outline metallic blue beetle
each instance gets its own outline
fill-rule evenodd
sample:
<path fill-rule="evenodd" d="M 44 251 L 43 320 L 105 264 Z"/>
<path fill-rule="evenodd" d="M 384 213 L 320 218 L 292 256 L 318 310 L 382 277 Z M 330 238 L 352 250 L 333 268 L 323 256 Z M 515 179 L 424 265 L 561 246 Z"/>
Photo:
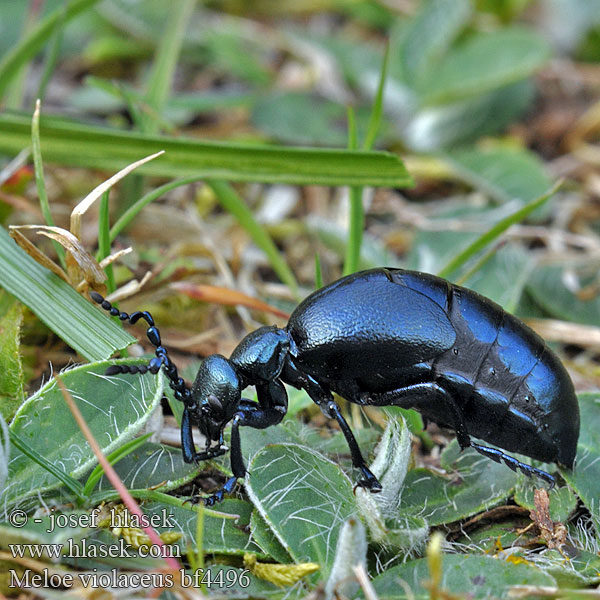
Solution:
<path fill-rule="evenodd" d="M 89 295 L 113 315 L 133 323 L 143 317 L 149 324 L 148 338 L 156 347 L 156 358 L 141 367 L 123 365 L 111 367 L 106 374 L 165 371 L 177 398 L 185 404 L 181 428 L 183 457 L 186 462 L 206 460 L 223 454 L 223 429 L 231 421 L 231 477 L 217 493 L 204 499 L 209 506 L 221 500 L 246 473 L 241 452 L 239 426 L 263 428 L 280 423 L 287 411 L 287 395 L 283 383 L 305 390 L 326 416 L 337 420 L 348 442 L 354 466 L 363 473 L 358 485 L 377 493 L 382 486 L 368 468 L 357 443 L 331 392 L 359 405 L 412 407 L 432 422 L 455 429 L 461 448 L 471 447 L 487 457 L 554 484 L 555 476 L 523 463 L 501 451 L 471 441 L 471 436 L 541 461 L 573 468 L 579 432 L 579 409 L 572 383 L 561 362 L 538 335 L 495 303 L 476 293 L 429 274 L 390 268 L 377 268 L 349 275 L 311 294 L 294 310 L 286 327 L 264 326 L 244 337 L 228 359 L 218 354 L 205 358 L 190 391 L 168 356 L 149 312 L 121 313 L 95 292 Z M 206 450 L 197 453 L 191 435 L 195 424 L 206 438 Z M 241 399 L 242 390 L 249 385 L 256 387 L 258 402 Z"/>

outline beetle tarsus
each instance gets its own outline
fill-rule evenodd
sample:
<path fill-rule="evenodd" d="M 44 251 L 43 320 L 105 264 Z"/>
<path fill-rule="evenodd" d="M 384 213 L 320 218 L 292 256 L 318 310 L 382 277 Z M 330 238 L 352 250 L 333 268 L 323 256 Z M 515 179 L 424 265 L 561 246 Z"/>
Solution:
<path fill-rule="evenodd" d="M 493 460 L 498 463 L 504 462 L 511 470 L 515 471 L 519 470 L 528 477 L 536 476 L 550 484 L 550 490 L 556 485 L 556 478 L 552 475 L 542 470 L 523 463 L 512 457 L 496 449 L 480 445 L 475 443 L 471 443 L 471 447 L 484 456 Z"/>
<path fill-rule="evenodd" d="M 381 484 L 371 471 L 366 467 L 362 467 L 361 470 L 364 478 L 360 480 L 355 484 L 354 491 L 358 488 L 366 489 L 372 493 L 377 493 L 381 492 L 383 488 Z"/>

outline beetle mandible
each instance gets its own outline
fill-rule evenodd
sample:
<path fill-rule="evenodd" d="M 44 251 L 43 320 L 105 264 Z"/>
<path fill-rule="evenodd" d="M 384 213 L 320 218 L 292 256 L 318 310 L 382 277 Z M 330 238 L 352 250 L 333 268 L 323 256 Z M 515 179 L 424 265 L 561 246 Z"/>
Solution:
<path fill-rule="evenodd" d="M 157 372 L 162 366 L 177 399 L 184 403 L 181 437 L 184 462 L 197 462 L 224 454 L 223 430 L 231 422 L 230 460 L 233 475 L 217 493 L 203 500 L 211 506 L 233 491 L 237 479 L 245 476 L 239 432 L 241 425 L 261 429 L 280 423 L 287 412 L 287 396 L 284 383 L 306 391 L 327 417 L 336 419 L 347 441 L 354 466 L 363 474 L 357 485 L 375 493 L 382 487 L 368 467 L 353 434 L 331 392 L 359 405 L 412 407 L 434 423 L 454 429 L 461 449 L 471 447 L 485 456 L 555 485 L 555 476 L 521 462 L 502 451 L 471 441 L 471 436 L 540 461 L 573 468 L 579 432 L 579 409 L 571 379 L 557 357 L 530 328 L 487 298 L 433 275 L 394 268 L 377 268 L 348 275 L 312 293 L 294 310 L 286 327 L 264 326 L 245 336 L 228 359 L 218 354 L 203 359 L 191 390 L 180 377 L 164 346 L 150 313 L 138 311 L 130 315 L 119 311 L 95 291 L 89 295 L 112 315 L 133 323 L 142 318 L 149 324 L 147 334 L 157 353 L 147 366 L 115 365 L 106 374 Z M 194 424 L 206 438 L 205 450 L 197 453 L 191 434 Z M 257 403 L 242 398 L 241 393 L 248 386 L 256 387 Z"/>

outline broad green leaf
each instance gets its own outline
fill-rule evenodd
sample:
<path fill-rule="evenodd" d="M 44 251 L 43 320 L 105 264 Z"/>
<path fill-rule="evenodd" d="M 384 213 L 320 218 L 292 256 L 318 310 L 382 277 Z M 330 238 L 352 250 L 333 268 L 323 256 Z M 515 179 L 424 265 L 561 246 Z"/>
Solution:
<path fill-rule="evenodd" d="M 579 395 L 581 429 L 574 471 L 561 470 L 561 473 L 580 498 L 590 513 L 595 524 L 597 541 L 600 541 L 600 494 L 600 397 L 598 393 L 588 392 Z"/>
<path fill-rule="evenodd" d="M 133 547 L 128 547 L 126 558 L 118 544 L 124 541 L 107 529 L 96 529 L 91 532 L 88 528 L 86 538 L 75 544 L 78 548 L 73 551 L 71 556 L 65 555 L 61 560 L 61 564 L 70 566 L 80 569 L 85 565 L 86 570 L 96 570 L 97 572 L 108 571 L 112 569 L 155 572 L 165 566 L 164 559 L 151 556 L 140 556 Z"/>
<path fill-rule="evenodd" d="M 274 444 L 265 447 L 256 454 L 250 464 L 245 488 L 253 503 L 283 546 L 296 562 L 318 562 L 322 568 L 319 579 L 328 577 L 335 555 L 335 551 L 340 528 L 345 521 L 357 512 L 350 481 L 338 466 L 309 448 L 299 446 Z"/>
<path fill-rule="evenodd" d="M 474 528 L 470 528 L 464 532 L 455 540 L 457 543 L 476 548 L 486 554 L 493 555 L 504 549 L 510 548 L 515 544 L 523 543 L 524 536 L 522 530 L 532 523 L 528 514 L 521 516 L 511 514 L 506 518 L 499 518 L 492 522 L 483 522 L 480 527 Z M 535 537 L 536 532 L 531 531 L 532 537 Z"/>
<path fill-rule="evenodd" d="M 259 37 L 248 37 L 243 30 L 241 23 L 239 27 L 229 27 L 210 28 L 203 31 L 202 42 L 207 46 L 206 51 L 209 55 L 207 59 L 213 70 L 223 71 L 232 75 L 235 80 L 241 79 L 261 89 L 267 89 L 271 75 L 265 64 L 263 66 L 264 59 L 261 55 L 263 48 Z"/>
<path fill-rule="evenodd" d="M 451 554 L 443 554 L 441 587 L 454 596 L 476 599 L 490 598 L 501 599 L 509 597 L 510 587 L 514 585 L 555 586 L 556 582 L 552 577 L 541 570 L 526 564 L 516 564 L 486 556 Z M 379 600 L 391 600 L 409 598 L 428 600 L 431 596 L 429 590 L 422 584 L 431 579 L 426 559 L 424 558 L 391 568 L 373 579 L 372 583 Z M 406 582 L 408 590 L 403 585 L 399 585 L 399 581 Z"/>
<path fill-rule="evenodd" d="M 462 255 L 479 239 L 496 225 L 514 214 L 515 207 L 513 203 L 496 207 L 482 206 L 465 198 L 463 202 L 460 198 L 455 200 L 455 208 L 437 215 L 431 231 L 421 231 L 417 233 L 412 248 L 407 257 L 405 267 L 411 269 L 439 274 L 448 263 L 449 258 Z M 500 247 L 497 240 L 492 239 L 488 246 L 483 246 L 469 256 L 466 263 L 462 263 L 457 271 L 445 275 L 453 281 L 473 289 L 497 302 L 509 310 L 514 310 L 515 302 L 520 297 L 530 271 L 532 259 L 520 244 L 509 241 Z M 455 231 L 445 223 L 461 222 L 463 230 Z"/>
<path fill-rule="evenodd" d="M 445 148 L 449 148 L 477 140 L 483 135 L 493 134 L 503 129 L 521 115 L 532 102 L 535 90 L 532 82 L 527 80 L 506 86 L 486 93 L 449 103 L 421 108 L 399 132 L 405 144 L 411 149 L 421 152 L 429 152 Z"/>
<path fill-rule="evenodd" d="M 265 555 L 273 559 L 280 564 L 286 564 L 292 562 L 290 555 L 288 554 L 260 514 L 255 508 L 252 512 L 250 520 L 250 527 L 253 541 L 259 545 Z"/>
<path fill-rule="evenodd" d="M 459 283 L 487 297 L 502 306 L 506 311 L 514 313 L 536 263 L 530 252 L 526 251 L 521 245 L 508 243 L 495 252 L 481 267 L 464 281 Z"/>
<path fill-rule="evenodd" d="M 404 187 L 412 184 L 411 178 L 397 155 L 383 152 L 352 152 L 344 150 L 297 148 L 278 148 L 262 145 L 204 142 L 188 138 L 146 135 L 84 125 L 58 118 L 42 117 L 40 123 L 40 134 L 43 157 L 46 161 L 69 165 L 116 171 L 148 154 L 164 150 L 166 154 L 151 164 L 140 167 L 136 173 L 165 177 L 201 176 L 230 181 L 250 181 L 324 185 L 362 185 Z M 16 154 L 30 144 L 30 118 L 22 114 L 0 114 L 0 153 Z"/>
<path fill-rule="evenodd" d="M 331 146 L 342 147 L 346 146 L 347 138 L 346 108 L 338 103 L 306 93 L 287 93 L 268 96 L 256 103 L 251 115 L 253 125 L 274 139 L 288 144 L 301 144 L 319 146 Z M 361 132 L 364 133 L 369 115 L 368 110 L 362 108 L 358 113 Z"/>
<path fill-rule="evenodd" d="M 247 463 L 251 461 L 255 454 L 269 444 L 292 444 L 303 445 L 302 441 L 295 430 L 296 423 L 290 422 L 265 429 L 253 429 L 248 427 L 240 429 L 240 436 L 244 458 Z"/>
<path fill-rule="evenodd" d="M 103 374 L 110 363 L 104 362 L 77 367 L 62 373 L 61 378 L 77 404 L 101 449 L 106 455 L 135 435 L 147 420 L 161 400 L 163 387 L 163 378 L 150 375 L 139 376 L 121 375 L 107 377 Z M 32 448 L 72 477 L 78 478 L 95 464 L 96 458 L 75 421 L 54 378 L 23 404 L 13 419 L 10 428 Z M 18 504 L 29 498 L 37 502 L 37 495 L 59 487 L 60 483 L 56 478 L 12 446 L 9 477 L 1 499 L 3 509 Z M 127 363 L 142 362 L 129 359 Z"/>
<path fill-rule="evenodd" d="M 576 532 L 571 529 L 570 533 L 576 549 L 575 556 L 569 556 L 569 560 L 565 561 L 565 552 L 557 549 L 548 549 L 539 560 L 540 566 L 557 581 L 559 588 L 579 588 L 592 585 L 596 586 L 600 584 L 600 555 L 594 551 L 598 544 L 589 544 L 590 540 L 582 539 L 581 532 L 587 527 L 583 524 Z M 585 533 L 590 537 L 590 530 Z"/>
<path fill-rule="evenodd" d="M 403 514 L 422 517 L 432 526 L 453 522 L 467 517 L 499 504 L 510 496 L 518 480 L 518 476 L 505 465 L 496 463 L 469 448 L 461 453 L 455 439 L 446 449 L 442 456 L 443 464 L 450 473 L 456 471 L 461 478 L 454 482 L 452 477 L 443 477 L 421 468 L 410 471 L 405 480 L 404 489 L 399 509 Z"/>
<path fill-rule="evenodd" d="M 249 527 L 252 506 L 247 502 L 235 499 L 226 499 L 213 509 L 218 512 L 240 516 L 234 519 L 219 516 L 205 512 L 203 530 L 203 546 L 202 551 L 207 554 L 235 555 L 240 556 L 247 552 L 259 554 L 262 559 L 268 558 L 257 545 L 250 540 Z M 143 505 L 144 512 L 149 515 L 160 515 L 164 527 L 157 527 L 158 531 L 178 531 L 184 533 L 184 538 L 175 543 L 181 550 L 183 556 L 188 547 L 196 548 L 196 536 L 198 512 L 190 508 L 167 505 L 155 502 L 150 502 Z"/>
<path fill-rule="evenodd" d="M 419 89 L 425 105 L 444 104 L 488 92 L 522 80 L 532 75 L 549 57 L 548 43 L 531 30 L 519 27 L 511 27 L 489 34 L 476 34 L 461 46 L 449 53 L 436 70 L 432 70 Z"/>
<path fill-rule="evenodd" d="M 186 463 L 183 460 L 181 449 L 169 446 L 147 442 L 117 462 L 114 467 L 120 478 L 128 489 L 140 489 L 151 488 L 161 492 L 166 492 L 179 487 L 193 479 L 197 476 L 199 469 L 198 465 Z M 114 495 L 114 489 L 104 474 L 94 489 L 93 500 L 96 504 L 100 499 L 107 500 L 107 494 Z"/>
<path fill-rule="evenodd" d="M 473 148 L 451 152 L 446 157 L 456 172 L 475 188 L 479 189 L 499 202 L 507 202 L 514 199 L 518 199 L 527 202 L 540 196 L 551 187 L 552 182 L 546 172 L 542 161 L 533 153 L 525 149 L 502 147 L 487 149 Z"/>
<path fill-rule="evenodd" d="M 308 43 L 320 47 L 332 55 L 337 62 L 344 76 L 352 86 L 356 87 L 364 93 L 374 96 L 379 82 L 381 70 L 381 62 L 383 54 L 380 47 L 370 42 L 366 42 L 355 35 L 352 39 L 343 36 L 321 35 L 307 35 L 303 32 L 295 31 L 294 36 L 300 39 L 301 43 Z M 342 144 L 346 142 L 346 136 Z"/>
<path fill-rule="evenodd" d="M 577 292 L 590 284 L 595 287 L 597 275 L 597 267 L 592 264 L 584 264 L 580 266 L 575 264 L 565 265 L 558 264 L 552 265 L 541 264 L 532 273 L 527 285 L 527 292 L 545 313 L 554 318 L 597 326 L 600 321 L 600 298 L 596 295 L 590 299 L 580 297 Z"/>
<path fill-rule="evenodd" d="M 492 255 L 486 257 L 484 261 L 471 267 L 472 260 L 452 277 L 453 282 L 473 290 L 501 305 L 507 311 L 513 314 L 516 310 L 535 265 L 534 259 L 521 245 L 510 242 L 496 250 L 497 246 L 491 246 L 489 251 L 494 251 Z M 429 232 L 423 231 L 417 235 L 417 242 L 409 258 L 407 267 L 426 272 L 439 272 L 447 258 L 466 249 L 478 236 L 472 232 L 438 231 Z M 484 211 L 473 213 L 483 228 L 488 216 Z"/>
<path fill-rule="evenodd" d="M 10 51 L 6 53 L 0 61 L 0 98 L 4 93 L 7 87 L 22 67 L 34 58 L 36 54 L 40 51 L 58 26 L 62 26 L 77 15 L 96 4 L 98 0 L 74 0 L 67 4 L 66 8 L 60 7 L 36 24 Z"/>
<path fill-rule="evenodd" d="M 109 318 L 62 280 L 28 256 L 10 237 L 4 228 L 0 228 L 0 285 L 31 309 L 46 325 L 74 349 L 89 360 L 106 359 L 117 350 L 124 348 L 136 340 L 113 320 Z"/>
<path fill-rule="evenodd" d="M 304 425 L 297 421 L 286 421 L 286 427 L 297 436 L 298 442 L 302 445 L 307 446 L 321 453 L 329 455 L 336 462 L 346 456 L 348 456 L 348 444 L 346 439 L 341 431 L 333 431 L 325 437 L 321 428 Z M 360 447 L 367 453 L 373 448 L 381 436 L 381 430 L 375 427 L 371 427 L 367 423 L 362 427 L 353 427 L 353 433 Z"/>
<path fill-rule="evenodd" d="M 398 60 L 403 80 L 413 88 L 427 75 L 430 70 L 443 56 L 454 39 L 470 17 L 471 9 L 469 0 L 430 0 L 423 3 L 417 15 L 411 21 L 403 33 L 399 47 L 394 49 L 394 53 Z"/>
<path fill-rule="evenodd" d="M 560 180 L 550 189 L 541 196 L 529 202 L 496 223 L 481 235 L 463 251 L 453 257 L 437 274 L 441 277 L 447 277 L 454 273 L 454 271 L 463 265 L 469 260 L 487 247 L 504 233 L 511 226 L 522 221 L 533 212 L 543 206 L 554 194 L 560 185 Z"/>
<path fill-rule="evenodd" d="M 59 525 L 55 518 L 56 514 L 51 517 L 45 516 L 24 519 L 25 523 L 20 527 L 15 527 L 7 522 L 0 523 L 0 548 L 6 551 L 9 550 L 9 544 L 48 544 L 67 545 L 71 539 L 75 542 L 89 534 L 89 528 L 67 525 Z M 64 513 L 78 518 L 85 513 L 79 512 L 73 513 Z M 47 557 L 47 553 L 43 555 Z"/>
<path fill-rule="evenodd" d="M 22 305 L 13 299 L 11 305 L 5 313 L 0 316 L 0 374 L 0 413 L 5 420 L 10 419 L 24 399 L 23 390 L 23 372 L 20 354 L 20 328 L 23 320 Z"/>

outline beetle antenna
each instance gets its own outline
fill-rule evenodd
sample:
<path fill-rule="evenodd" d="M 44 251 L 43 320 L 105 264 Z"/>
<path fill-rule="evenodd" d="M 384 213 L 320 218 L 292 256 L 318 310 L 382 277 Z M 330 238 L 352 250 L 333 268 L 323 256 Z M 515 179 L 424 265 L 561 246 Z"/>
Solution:
<path fill-rule="evenodd" d="M 162 345 L 160 333 L 154 322 L 152 315 L 147 311 L 137 311 L 131 314 L 120 311 L 116 308 L 99 293 L 93 291 L 89 293 L 91 298 L 113 317 L 117 317 L 122 321 L 127 321 L 131 324 L 135 324 L 140 319 L 144 319 L 149 325 L 146 333 L 149 341 L 155 346 L 156 357 L 150 360 L 149 365 L 113 365 L 107 369 L 106 375 L 114 375 L 118 373 L 141 374 L 148 372 L 155 374 L 163 367 L 168 378 L 170 386 L 174 391 L 175 398 L 187 404 L 191 399 L 190 391 L 187 387 L 184 380 L 179 376 L 177 368 L 168 355 L 167 349 Z"/>

